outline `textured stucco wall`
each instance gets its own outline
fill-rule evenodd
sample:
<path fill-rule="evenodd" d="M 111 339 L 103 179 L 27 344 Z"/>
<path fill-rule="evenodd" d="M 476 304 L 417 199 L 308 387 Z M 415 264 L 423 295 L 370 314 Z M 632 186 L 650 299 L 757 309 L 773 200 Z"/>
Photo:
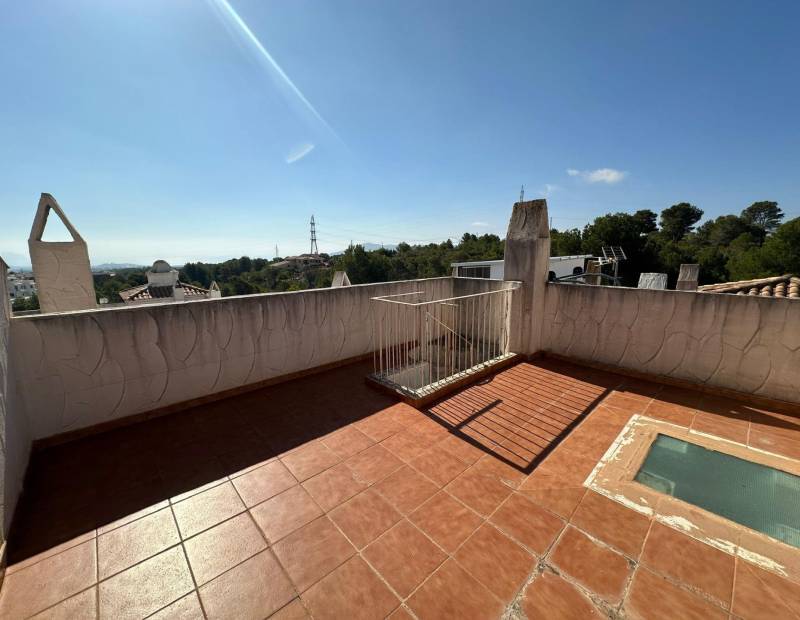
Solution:
<path fill-rule="evenodd" d="M 423 290 L 429 296 L 450 297 L 454 288 L 452 277 L 427 280 L 353 286 L 288 293 L 256 295 L 190 302 L 107 309 L 13 318 L 11 360 L 22 405 L 34 440 L 139 413 L 364 354 L 373 351 L 370 297 Z"/>
<path fill-rule="evenodd" d="M 6 264 L 0 258 L 0 541 L 4 540 L 21 490 L 31 442 L 26 425 L 10 388 L 13 381 L 10 359 L 11 343 L 11 311 L 7 289 Z"/>
<path fill-rule="evenodd" d="M 543 349 L 566 356 L 618 366 L 656 375 L 661 375 L 792 402 L 800 402 L 800 303 L 794 300 L 687 292 L 561 284 L 547 284 Z"/>

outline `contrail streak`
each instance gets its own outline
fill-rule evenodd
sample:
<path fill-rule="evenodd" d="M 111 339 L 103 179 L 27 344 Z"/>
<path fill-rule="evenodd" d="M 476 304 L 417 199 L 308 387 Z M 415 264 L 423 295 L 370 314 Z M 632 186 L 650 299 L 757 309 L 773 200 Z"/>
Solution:
<path fill-rule="evenodd" d="M 340 141 L 341 139 L 292 81 L 262 44 L 256 36 L 236 11 L 227 0 L 212 0 L 218 7 L 222 8 L 233 21 L 241 30 L 249 41 L 251 42 L 290 89 L 318 121 Z"/>

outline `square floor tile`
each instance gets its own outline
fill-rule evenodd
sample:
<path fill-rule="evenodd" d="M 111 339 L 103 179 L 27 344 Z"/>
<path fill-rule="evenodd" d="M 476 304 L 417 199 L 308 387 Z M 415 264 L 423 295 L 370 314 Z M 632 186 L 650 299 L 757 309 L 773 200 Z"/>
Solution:
<path fill-rule="evenodd" d="M 288 454 L 281 456 L 281 460 L 296 478 L 301 482 L 331 467 L 339 462 L 340 458 L 332 451 L 321 442 L 315 441 L 307 444 L 298 449 L 293 451 Z"/>
<path fill-rule="evenodd" d="M 477 473 L 472 467 L 447 485 L 446 490 L 469 507 L 486 517 L 492 514 L 503 501 L 512 493 L 512 489 L 493 476 Z"/>
<path fill-rule="evenodd" d="M 408 462 L 421 455 L 428 449 L 427 446 L 420 442 L 417 436 L 410 432 L 401 432 L 390 437 L 381 442 L 382 446 L 404 461 Z"/>
<path fill-rule="evenodd" d="M 466 439 L 454 435 L 450 435 L 437 444 L 437 447 L 457 457 L 468 465 L 473 464 L 486 455 L 486 451 L 478 447 Z"/>
<path fill-rule="evenodd" d="M 366 488 L 366 484 L 357 479 L 352 469 L 343 463 L 331 468 L 303 482 L 303 486 L 324 511 L 331 510 L 351 497 L 357 494 Z"/>
<path fill-rule="evenodd" d="M 401 603 L 360 557 L 355 556 L 306 591 L 302 596 L 315 619 L 325 619 L 338 620 L 344 618 L 358 620 L 379 620 L 384 618 Z"/>
<path fill-rule="evenodd" d="M 93 537 L 88 541 L 46 558 L 36 563 L 6 575 L 0 595 L 0 618 L 19 618 L 28 617 L 93 585 L 96 580 L 96 566 L 95 541 Z"/>
<path fill-rule="evenodd" d="M 537 561 L 535 557 L 515 542 L 490 525 L 484 524 L 463 544 L 455 556 L 460 565 L 486 586 L 502 601 L 509 603 L 521 587 L 527 580 Z"/>
<path fill-rule="evenodd" d="M 565 525 L 562 520 L 518 493 L 513 493 L 499 508 L 491 517 L 490 521 L 518 542 L 540 556 L 545 554 Z"/>
<path fill-rule="evenodd" d="M 594 592 L 613 605 L 620 601 L 631 572 L 631 568 L 624 556 L 595 542 L 584 534 L 570 526 L 562 535 L 550 555 L 551 562 L 588 589 Z"/>
<path fill-rule="evenodd" d="M 299 598 L 296 598 L 283 607 L 269 618 L 269 620 L 306 620 L 310 619 L 308 612 Z"/>
<path fill-rule="evenodd" d="M 376 442 L 380 442 L 403 429 L 403 425 L 397 421 L 386 415 L 384 410 L 366 418 L 356 423 L 355 426 L 358 430 L 366 435 Z"/>
<path fill-rule="evenodd" d="M 156 613 L 148 617 L 148 620 L 198 620 L 204 617 L 198 596 L 196 592 L 192 592 L 164 608 L 163 608 Z"/>
<path fill-rule="evenodd" d="M 265 618 L 289 603 L 297 594 L 278 563 L 269 551 L 264 551 L 233 568 L 200 588 L 200 596 L 207 615 L 209 619 L 224 619 L 237 620 L 241 618 Z"/>
<path fill-rule="evenodd" d="M 658 522 L 653 523 L 640 561 L 656 572 L 661 573 L 683 583 L 693 590 L 716 599 L 725 607 L 729 607 L 733 589 L 735 557 Z"/>
<path fill-rule="evenodd" d="M 358 479 L 367 484 L 372 484 L 382 479 L 403 466 L 403 462 L 386 449 L 380 445 L 376 445 L 348 459 L 346 463 L 355 473 Z"/>
<path fill-rule="evenodd" d="M 439 565 L 447 559 L 447 555 L 418 529 L 407 521 L 403 520 L 367 547 L 363 553 L 365 558 L 402 597 L 406 597 L 432 573 Z"/>
<path fill-rule="evenodd" d="M 629 617 L 638 617 L 656 620 L 672 620 L 676 618 L 691 620 L 722 620 L 728 618 L 728 613 L 698 596 L 676 586 L 667 580 L 640 566 L 636 571 L 624 607 Z"/>
<path fill-rule="evenodd" d="M 773 573 L 762 569 L 744 560 L 737 558 L 736 579 L 733 601 L 732 611 L 734 615 L 749 619 L 762 619 L 770 620 L 774 618 L 791 617 L 800 618 L 800 586 Z"/>
<path fill-rule="evenodd" d="M 584 496 L 571 518 L 571 523 L 607 544 L 616 548 L 634 559 L 638 558 L 650 525 L 650 518 L 635 511 L 590 489 Z"/>
<path fill-rule="evenodd" d="M 296 479 L 278 459 L 233 479 L 233 484 L 248 508 L 272 497 L 296 484 Z"/>
<path fill-rule="evenodd" d="M 266 548 L 266 543 L 261 533 L 254 523 L 249 514 L 243 513 L 185 541 L 184 546 L 197 584 L 201 585 Z"/>
<path fill-rule="evenodd" d="M 100 617 L 117 619 L 142 618 L 164 607 L 189 593 L 194 586 L 182 547 L 173 547 L 100 583 L 99 588 L 99 609 Z"/>
<path fill-rule="evenodd" d="M 99 536 L 97 542 L 98 549 L 99 577 L 104 579 L 162 551 L 167 548 L 180 542 L 180 536 L 170 508 L 165 508 Z"/>
<path fill-rule="evenodd" d="M 437 446 L 436 446 L 421 456 L 413 460 L 410 464 L 417 470 L 441 487 L 448 483 L 465 470 L 468 466 L 464 461 Z"/>
<path fill-rule="evenodd" d="M 454 552 L 478 527 L 484 521 L 481 517 L 469 509 L 445 492 L 440 492 L 413 513 L 409 518 L 414 523 L 449 553 Z"/>
<path fill-rule="evenodd" d="M 494 476 L 509 487 L 518 488 L 522 481 L 526 478 L 526 474 L 521 471 L 519 467 L 508 463 L 493 455 L 486 455 L 478 460 L 474 465 L 472 469 L 477 473 Z"/>
<path fill-rule="evenodd" d="M 231 483 L 227 482 L 202 492 L 174 505 L 173 509 L 181 535 L 185 539 L 213 526 L 245 510 L 245 506 Z"/>
<path fill-rule="evenodd" d="M 408 599 L 407 604 L 419 618 L 448 618 L 471 619 L 500 618 L 504 607 L 502 602 L 493 596 L 486 588 L 451 559 L 447 561 Z"/>
<path fill-rule="evenodd" d="M 345 459 L 366 449 L 373 445 L 374 441 L 365 435 L 354 426 L 348 426 L 322 439 L 324 444 L 341 458 Z"/>
<path fill-rule="evenodd" d="M 273 551 L 297 588 L 301 592 L 326 575 L 355 553 L 355 549 L 327 517 L 321 517 L 284 538 L 273 546 Z"/>
<path fill-rule="evenodd" d="M 390 502 L 403 514 L 409 514 L 438 491 L 437 486 L 417 471 L 408 466 L 404 466 L 375 485 L 374 489 Z"/>
<path fill-rule="evenodd" d="M 574 586 L 559 576 L 549 572 L 544 572 L 536 578 L 526 590 L 522 603 L 522 608 L 528 618 L 558 618 L 578 620 L 595 618 L 599 620 L 607 618 L 607 614 L 595 606 L 589 598 Z"/>
<path fill-rule="evenodd" d="M 739 419 L 727 417 L 712 413 L 698 412 L 695 416 L 691 428 L 692 430 L 712 435 L 740 443 L 746 444 L 748 439 L 749 423 L 749 419 Z"/>
<path fill-rule="evenodd" d="M 91 588 L 83 591 L 34 616 L 31 620 L 68 620 L 88 618 L 97 618 L 97 585 Z"/>
<path fill-rule="evenodd" d="M 298 485 L 293 487 L 274 497 L 252 508 L 250 513 L 269 541 L 273 543 L 322 515 L 323 512 L 303 487 Z"/>
<path fill-rule="evenodd" d="M 401 516 L 389 503 L 373 490 L 368 489 L 329 513 L 330 518 L 354 544 L 360 550 L 400 520 Z"/>

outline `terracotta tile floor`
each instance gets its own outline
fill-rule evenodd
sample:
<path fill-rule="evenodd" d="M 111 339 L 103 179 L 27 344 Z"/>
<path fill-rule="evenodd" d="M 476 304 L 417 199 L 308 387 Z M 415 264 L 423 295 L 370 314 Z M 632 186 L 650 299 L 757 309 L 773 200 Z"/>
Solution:
<path fill-rule="evenodd" d="M 800 585 L 691 538 L 584 488 L 583 482 L 633 413 L 641 413 L 794 457 L 800 456 L 800 419 L 758 410 L 742 404 L 550 360 L 519 364 L 458 393 L 422 413 L 371 390 L 362 381 L 370 367 L 357 364 L 42 451 L 34 456 L 9 542 L 9 566 L 0 598 L 0 617 L 156 618 L 496 618 L 500 617 L 601 618 L 800 618 Z"/>

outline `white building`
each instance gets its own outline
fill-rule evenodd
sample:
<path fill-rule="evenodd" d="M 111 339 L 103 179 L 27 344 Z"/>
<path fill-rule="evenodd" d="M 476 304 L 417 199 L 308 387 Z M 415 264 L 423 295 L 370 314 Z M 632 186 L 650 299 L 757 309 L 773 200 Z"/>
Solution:
<path fill-rule="evenodd" d="M 504 276 L 504 260 L 457 262 L 451 263 L 453 277 L 468 277 L 497 279 L 502 280 Z M 586 262 L 594 257 L 591 255 L 575 255 L 571 256 L 550 257 L 549 271 L 558 278 L 570 275 L 583 274 L 586 270 Z"/>
<path fill-rule="evenodd" d="M 38 292 L 37 291 L 35 280 L 15 274 L 8 276 L 9 299 L 13 300 L 18 299 L 28 299 Z"/>

